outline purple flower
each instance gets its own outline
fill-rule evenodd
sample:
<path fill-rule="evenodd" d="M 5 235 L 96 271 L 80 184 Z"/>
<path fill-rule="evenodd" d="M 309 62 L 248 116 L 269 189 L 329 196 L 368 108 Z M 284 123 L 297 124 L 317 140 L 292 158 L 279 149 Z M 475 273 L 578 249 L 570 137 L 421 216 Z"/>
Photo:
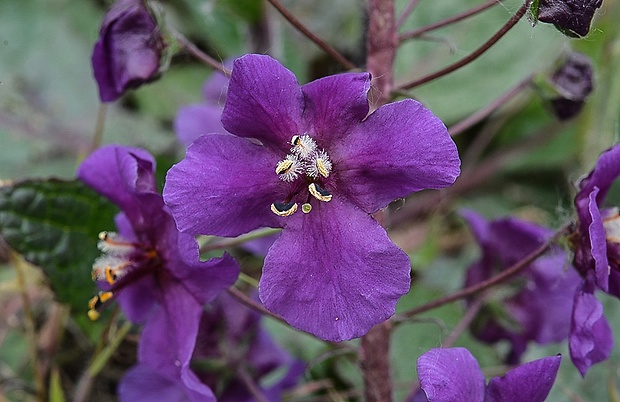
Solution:
<path fill-rule="evenodd" d="M 165 43 L 155 20 L 142 0 L 118 0 L 110 9 L 105 16 L 100 31 L 99 39 L 95 45 L 92 57 L 92 64 L 96 81 L 98 85 L 101 102 L 111 102 L 116 100 L 128 89 L 137 87 L 156 78 L 159 72 L 161 56 Z"/>
<path fill-rule="evenodd" d="M 441 188 L 452 184 L 459 173 L 459 159 L 455 146 L 442 122 L 420 104 L 410 99 L 386 105 L 369 115 L 367 95 L 370 85 L 370 74 L 352 73 L 329 76 L 299 87 L 294 75 L 270 56 L 247 55 L 235 61 L 222 120 L 225 129 L 232 134 L 213 134 L 200 137 L 188 148 L 186 158 L 169 171 L 164 196 L 181 232 L 236 236 L 261 227 L 279 227 L 284 229 L 267 254 L 259 287 L 259 297 L 267 308 L 283 317 L 293 326 L 328 340 L 337 341 L 361 336 L 373 326 L 393 315 L 397 299 L 409 290 L 410 283 L 410 263 L 406 254 L 391 242 L 385 231 L 370 215 L 389 204 L 394 199 L 425 188 Z"/>
<path fill-rule="evenodd" d="M 552 23 L 562 32 L 570 36 L 584 36 L 588 34 L 595 11 L 602 5 L 602 0 L 540 0 L 538 7 L 538 20 L 547 23 Z"/>
<path fill-rule="evenodd" d="M 261 325 L 261 316 L 226 294 L 222 294 L 209 307 L 202 318 L 193 358 L 193 365 L 199 378 L 216 391 L 218 402 L 249 402 L 255 400 L 243 377 L 245 376 L 260 387 L 260 392 L 268 401 L 282 401 L 282 392 L 295 386 L 304 369 L 303 363 L 294 359 L 284 350 L 275 344 L 269 334 Z M 268 377 L 275 375 L 276 377 L 265 383 Z"/>
<path fill-rule="evenodd" d="M 603 314 L 602 304 L 594 295 L 596 288 L 620 298 L 620 216 L 617 207 L 603 207 L 607 193 L 615 179 L 620 175 L 620 146 L 617 145 L 601 154 L 592 172 L 579 183 L 579 191 L 574 199 L 578 218 L 578 223 L 570 240 L 575 254 L 574 265 L 583 278 L 581 289 L 575 295 L 572 329 L 569 343 L 572 361 L 584 376 L 591 365 L 609 358 L 613 344 L 613 338 L 610 327 Z"/>
<path fill-rule="evenodd" d="M 510 370 L 502 377 L 494 377 L 486 386 L 484 376 L 476 360 L 466 348 L 441 349 L 437 348 L 424 353 L 418 360 L 417 367 L 420 384 L 429 402 L 451 402 L 456 401 L 479 402 L 541 402 L 545 400 L 554 383 L 561 361 L 561 356 L 547 357 L 523 364 Z"/>
<path fill-rule="evenodd" d="M 197 243 L 193 237 L 178 232 L 173 220 L 156 189 L 154 174 L 155 163 L 151 155 L 140 149 L 112 145 L 103 147 L 93 153 L 80 165 L 77 176 L 88 185 L 120 207 L 122 212 L 116 216 L 118 233 L 102 232 L 100 246 L 103 254 L 93 265 L 93 278 L 99 280 L 105 289 L 91 300 L 89 316 L 95 320 L 101 308 L 112 300 L 117 300 L 128 318 L 135 323 L 145 323 L 138 352 L 140 363 L 171 381 L 182 381 L 203 396 L 212 396 L 211 391 L 197 380 L 190 370 L 189 365 L 204 304 L 214 299 L 219 292 L 233 284 L 240 270 L 230 255 L 204 262 L 199 260 Z M 140 374 L 144 369 L 137 369 Z"/>
<path fill-rule="evenodd" d="M 202 90 L 204 102 L 181 107 L 174 121 L 174 129 L 181 143 L 188 147 L 196 138 L 204 134 L 211 133 L 218 133 L 222 134 L 226 133 L 221 122 L 221 117 L 224 103 L 226 100 L 229 80 L 225 75 L 220 72 L 214 72 L 212 76 L 204 83 Z M 232 63 L 226 61 L 225 67 L 230 68 Z"/>
<path fill-rule="evenodd" d="M 474 323 L 474 334 L 480 339 L 491 344 L 506 339 L 511 343 L 511 350 L 505 361 L 510 364 L 518 363 L 529 342 L 544 344 L 562 341 L 568 337 L 570 329 L 573 297 L 580 281 L 579 275 L 574 270 L 566 270 L 566 255 L 559 247 L 553 249 L 544 256 L 532 263 L 520 276 L 509 296 L 505 296 L 499 300 L 488 300 Z M 474 285 L 493 276 L 514 264 L 542 245 L 553 234 L 549 229 L 514 218 L 499 219 L 489 222 L 471 210 L 462 212 L 482 249 L 482 259 L 467 270 L 466 286 Z"/>

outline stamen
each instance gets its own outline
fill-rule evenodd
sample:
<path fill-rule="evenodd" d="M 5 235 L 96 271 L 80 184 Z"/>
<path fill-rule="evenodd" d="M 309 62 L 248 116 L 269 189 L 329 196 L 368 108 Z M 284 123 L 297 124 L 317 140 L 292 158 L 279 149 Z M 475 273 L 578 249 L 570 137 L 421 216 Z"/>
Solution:
<path fill-rule="evenodd" d="M 304 203 L 302 206 L 302 212 L 306 214 L 312 211 L 312 205 L 309 203 Z"/>
<path fill-rule="evenodd" d="M 303 170 L 304 169 L 303 165 L 295 155 L 287 155 L 285 159 L 279 162 L 278 163 L 275 170 L 281 180 L 289 182 L 294 181 Z"/>
<path fill-rule="evenodd" d="M 289 216 L 296 212 L 298 207 L 298 204 L 294 202 L 290 203 L 275 203 L 271 204 L 271 211 L 277 215 L 280 216 L 284 217 Z"/>
<path fill-rule="evenodd" d="M 317 146 L 316 142 L 308 135 L 304 135 L 300 136 L 296 135 L 292 137 L 291 143 L 292 146 L 291 151 L 302 159 L 306 159 L 316 150 Z"/>
<path fill-rule="evenodd" d="M 308 188 L 310 193 L 311 194 L 316 198 L 321 201 L 327 202 L 331 200 L 332 198 L 332 194 L 315 183 L 311 183 Z"/>
<path fill-rule="evenodd" d="M 316 179 L 320 175 L 327 179 L 332 169 L 332 164 L 327 154 L 323 149 L 321 151 L 314 153 L 312 162 L 308 164 L 306 173 L 310 177 Z"/>
<path fill-rule="evenodd" d="M 97 320 L 99 318 L 100 314 L 98 310 L 102 307 L 104 303 L 111 299 L 113 297 L 113 293 L 108 291 L 100 291 L 97 295 L 90 299 L 88 304 L 89 310 L 87 314 L 89 318 L 93 321 Z"/>

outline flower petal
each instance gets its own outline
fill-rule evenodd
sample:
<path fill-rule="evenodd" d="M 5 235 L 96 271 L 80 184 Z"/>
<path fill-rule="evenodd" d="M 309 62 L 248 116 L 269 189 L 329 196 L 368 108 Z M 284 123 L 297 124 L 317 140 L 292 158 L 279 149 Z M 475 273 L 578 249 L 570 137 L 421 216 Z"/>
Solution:
<path fill-rule="evenodd" d="M 309 83 L 301 87 L 305 100 L 304 119 L 308 127 L 312 126 L 314 131 L 313 137 L 318 140 L 319 144 L 330 144 L 350 131 L 361 122 L 368 113 L 369 109 L 367 95 L 370 88 L 370 73 L 345 73 L 322 78 Z"/>
<path fill-rule="evenodd" d="M 452 185 L 460 172 L 460 162 L 456 147 L 443 123 L 417 101 L 409 99 L 383 106 L 373 113 L 347 136 L 331 145 L 330 152 L 335 172 L 338 172 L 337 180 L 338 193 L 347 194 L 350 200 L 366 212 L 373 213 L 386 206 L 395 199 L 423 189 L 431 188 L 436 189 Z"/>
<path fill-rule="evenodd" d="M 211 133 L 218 133 L 225 134 L 226 132 L 221 123 L 222 107 L 205 104 L 194 104 L 180 108 L 174 121 L 174 129 L 181 143 L 188 147 L 196 138 L 204 134 Z"/>
<path fill-rule="evenodd" d="M 259 298 L 268 309 L 284 317 L 292 326 L 311 333 L 325 340 L 338 341 L 359 337 L 367 332 L 372 326 L 389 318 L 394 312 L 397 299 L 409 290 L 410 282 L 410 263 L 407 255 L 389 240 L 384 229 L 367 214 L 335 197 L 330 202 L 317 204 L 309 214 L 293 215 L 266 257 L 259 286 Z"/>
<path fill-rule="evenodd" d="M 519 402 L 523 401 L 534 402 L 544 402 L 554 383 L 561 361 L 561 355 L 544 358 L 527 363 L 510 370 L 502 377 L 496 377 L 492 379 L 488 385 L 486 395 L 485 402 Z"/>
<path fill-rule="evenodd" d="M 121 208 L 132 222 L 141 220 L 140 204 L 136 199 L 136 194 L 156 192 L 156 187 L 154 175 L 155 163 L 154 158 L 146 151 L 142 149 L 115 145 L 108 145 L 98 149 L 82 162 L 77 171 L 77 177 L 86 184 Z"/>
<path fill-rule="evenodd" d="M 584 204 L 580 204 L 582 209 L 587 209 L 590 195 L 596 186 L 600 190 L 596 196 L 596 204 L 601 206 L 611 185 L 620 174 L 620 145 L 616 145 L 601 154 L 597 162 L 595 167 L 589 175 L 579 183 L 580 190 L 575 199 L 576 204 L 583 199 Z M 579 203 L 576 209 L 580 209 Z"/>
<path fill-rule="evenodd" d="M 603 313 L 603 307 L 600 301 L 591 293 L 581 289 L 576 292 L 574 301 L 572 322 L 569 343 L 569 348 L 572 361 L 583 377 L 592 365 L 609 358 L 613 344 L 613 335 L 610 327 Z"/>
<path fill-rule="evenodd" d="M 158 402 L 187 402 L 188 398 L 182 386 L 172 379 L 167 378 L 148 366 L 143 364 L 138 364 L 127 371 L 120 382 L 118 390 L 118 395 L 121 402 L 147 401 Z"/>
<path fill-rule="evenodd" d="M 456 401 L 483 402 L 485 390 L 485 379 L 477 361 L 467 349 L 461 348 L 438 349 L 430 350 L 419 357 L 417 364 L 417 368 L 420 384 L 426 395 L 429 402 L 452 402 Z"/>
<path fill-rule="evenodd" d="M 295 75 L 270 56 L 253 54 L 249 54 L 235 60 L 229 84 L 227 98 L 222 117 L 222 123 L 226 130 L 240 137 L 249 137 L 258 139 L 265 145 L 281 150 L 288 151 L 292 136 L 303 133 L 302 121 L 301 117 L 304 105 L 303 96 Z"/>
<path fill-rule="evenodd" d="M 274 170 L 279 158 L 266 148 L 255 144 L 245 139 L 230 135 L 210 134 L 198 138 L 188 149 L 185 159 L 171 168 L 168 172 L 164 189 L 164 200 L 169 207 L 180 231 L 192 234 L 208 234 L 224 236 L 236 236 L 261 227 L 281 227 L 280 219 L 270 211 L 270 204 L 282 201 L 286 195 L 287 184 L 278 179 Z"/>
<path fill-rule="evenodd" d="M 599 192 L 598 187 L 595 187 L 589 196 L 589 203 L 588 208 L 591 220 L 588 229 L 588 233 L 590 241 L 592 256 L 595 262 L 595 278 L 597 286 L 602 290 L 607 292 L 609 288 L 609 272 L 610 268 L 607 253 L 607 241 L 606 234 L 601 215 L 596 199 Z"/>

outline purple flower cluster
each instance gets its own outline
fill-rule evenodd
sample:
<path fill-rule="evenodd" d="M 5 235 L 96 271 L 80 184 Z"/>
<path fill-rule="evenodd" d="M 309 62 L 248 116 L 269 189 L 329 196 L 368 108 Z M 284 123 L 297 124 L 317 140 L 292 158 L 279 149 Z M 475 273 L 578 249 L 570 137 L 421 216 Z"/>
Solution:
<path fill-rule="evenodd" d="M 510 364 L 518 363 L 529 342 L 544 344 L 563 341 L 569 336 L 571 322 L 572 300 L 579 282 L 579 276 L 573 269 L 566 269 L 567 257 L 561 248 L 555 247 L 544 256 L 539 258 L 520 274 L 516 287 L 507 298 L 486 300 L 487 308 L 483 308 L 474 325 L 474 334 L 484 342 L 494 343 L 504 339 L 510 342 L 511 350 L 505 360 Z M 468 269 L 466 277 L 466 286 L 470 286 L 490 278 L 519 261 L 542 245 L 552 234 L 552 230 L 514 218 L 506 218 L 488 222 L 472 211 L 465 211 L 461 213 L 469 224 L 482 250 L 482 258 Z"/>
<path fill-rule="evenodd" d="M 409 290 L 410 264 L 407 255 L 390 241 L 385 230 L 370 216 L 395 199 L 425 188 L 441 188 L 452 184 L 459 173 L 460 162 L 455 146 L 442 122 L 416 101 L 406 100 L 386 105 L 369 115 L 367 93 L 370 87 L 370 76 L 366 73 L 349 73 L 325 77 L 300 87 L 294 75 L 270 56 L 248 55 L 235 60 L 222 119 L 223 126 L 230 133 L 202 135 L 189 147 L 185 159 L 168 171 L 164 197 L 182 233 L 236 236 L 261 227 L 284 228 L 266 256 L 259 287 L 259 297 L 267 308 L 283 317 L 293 326 L 328 340 L 337 341 L 361 336 L 373 326 L 393 315 L 397 299 Z"/>

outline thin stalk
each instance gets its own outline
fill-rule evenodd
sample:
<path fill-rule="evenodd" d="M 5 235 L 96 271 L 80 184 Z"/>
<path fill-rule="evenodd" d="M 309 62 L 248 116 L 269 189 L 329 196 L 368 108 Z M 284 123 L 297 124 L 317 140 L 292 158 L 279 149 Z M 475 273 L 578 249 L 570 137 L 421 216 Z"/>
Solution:
<path fill-rule="evenodd" d="M 98 148 L 101 144 L 103 136 L 104 126 L 107 109 L 107 103 L 102 102 L 99 106 L 97 116 L 91 147 L 90 151 L 92 152 Z"/>
<path fill-rule="evenodd" d="M 421 1 L 422 0 L 410 0 L 410 1 L 402 13 L 398 18 L 396 22 L 396 28 L 400 28 L 404 23 L 413 11 Z"/>
<path fill-rule="evenodd" d="M 299 31 L 344 67 L 348 70 L 356 69 L 356 66 L 327 43 L 314 34 L 277 0 L 268 0 L 271 5 L 279 11 L 281 15 Z"/>
<path fill-rule="evenodd" d="M 272 235 L 279 232 L 281 230 L 270 228 L 264 228 L 266 229 L 257 230 L 247 234 L 239 236 L 235 238 L 221 238 L 205 244 L 201 246 L 200 251 L 205 252 L 216 250 L 229 248 L 238 246 L 248 241 L 257 239 Z"/>
<path fill-rule="evenodd" d="M 399 323 L 420 314 L 437 308 L 450 303 L 476 294 L 508 280 L 528 267 L 534 261 L 545 253 L 557 240 L 561 236 L 565 234 L 570 225 L 566 225 L 558 231 L 544 243 L 521 260 L 492 278 L 462 289 L 450 295 L 442 297 L 400 314 L 391 318 L 395 323 Z"/>
<path fill-rule="evenodd" d="M 174 32 L 174 37 L 182 48 L 188 52 L 198 60 L 204 64 L 222 73 L 228 77 L 230 77 L 231 71 L 226 68 L 223 64 L 212 57 L 206 54 L 179 32 Z"/>
<path fill-rule="evenodd" d="M 246 388 L 257 402 L 269 402 L 268 400 L 245 367 L 238 367 L 237 372 L 240 378 L 246 387 Z"/>
<path fill-rule="evenodd" d="M 32 362 L 34 374 L 36 395 L 38 401 L 44 402 L 46 400 L 45 393 L 45 382 L 42 367 L 39 363 L 39 357 L 35 319 L 27 289 L 26 276 L 25 270 L 27 269 L 26 263 L 15 253 L 11 251 L 11 259 L 15 267 L 17 283 L 21 294 L 24 316 L 24 325 L 29 345 L 30 358 Z"/>
<path fill-rule="evenodd" d="M 473 114 L 453 125 L 448 130 L 450 135 L 454 137 L 470 128 L 491 114 L 525 89 L 531 84 L 534 76 L 530 75 L 528 76 L 488 105 Z"/>
<path fill-rule="evenodd" d="M 400 35 L 399 40 L 401 43 L 407 40 L 420 37 L 426 33 L 439 28 L 464 20 L 496 5 L 501 3 L 501 0 L 490 0 L 485 3 L 440 21 L 428 25 L 421 28 L 404 33 Z"/>
<path fill-rule="evenodd" d="M 396 88 L 396 90 L 402 90 L 411 89 L 448 74 L 466 65 L 475 60 L 495 44 L 513 27 L 517 24 L 520 19 L 524 16 L 528 9 L 530 4 L 530 0 L 526 0 L 526 1 L 513 16 L 509 19 L 507 23 L 503 26 L 488 40 L 481 46 L 469 55 L 462 59 L 440 70 L 423 77 L 401 85 Z"/>

